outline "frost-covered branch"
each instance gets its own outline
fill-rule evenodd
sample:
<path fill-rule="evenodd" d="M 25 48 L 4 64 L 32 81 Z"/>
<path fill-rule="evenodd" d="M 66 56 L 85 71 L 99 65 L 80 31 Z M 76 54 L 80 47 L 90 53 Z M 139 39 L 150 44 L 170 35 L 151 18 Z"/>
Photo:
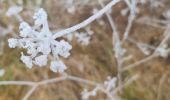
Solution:
<path fill-rule="evenodd" d="M 24 86 L 31 86 L 31 88 L 23 98 L 23 100 L 27 100 L 36 89 L 37 88 L 42 85 L 47 85 L 49 84 L 58 82 L 68 80 L 74 81 L 90 85 L 95 86 L 100 85 L 97 83 L 92 81 L 77 77 L 69 75 L 63 75 L 63 76 L 55 78 L 48 79 L 37 82 L 29 81 L 0 81 L 0 85 L 11 85 L 22 86 L 26 85 Z"/>
<path fill-rule="evenodd" d="M 170 39 L 169 26 L 166 31 L 164 33 L 164 37 L 160 43 L 155 49 L 153 53 L 149 56 L 141 60 L 137 61 L 134 63 L 124 67 L 122 70 L 123 71 L 125 71 L 132 68 L 144 63 L 148 61 L 153 59 L 153 58 L 161 56 L 160 57 L 166 58 L 170 52 L 170 48 L 168 48 L 166 47 L 167 43 L 167 41 Z"/>
<path fill-rule="evenodd" d="M 0 85 L 20 85 L 33 86 L 35 83 L 36 82 L 26 81 L 0 81 Z"/>
<path fill-rule="evenodd" d="M 115 23 L 111 16 L 108 12 L 104 13 L 106 14 L 107 18 L 112 29 L 112 35 L 113 33 L 112 37 L 113 49 L 115 52 L 115 56 L 117 63 L 117 68 L 118 72 L 117 77 L 118 77 L 119 87 L 122 83 L 122 77 L 121 73 L 123 61 L 122 62 L 123 59 L 124 49 L 122 48 L 120 39 L 119 34 L 116 27 Z M 98 0 L 100 5 L 103 7 L 104 7 L 104 5 L 102 1 L 103 0 Z"/>
<path fill-rule="evenodd" d="M 36 85 L 32 87 L 26 94 L 23 98 L 22 100 L 28 100 L 28 99 L 33 93 L 36 89 L 37 87 L 37 85 Z"/>
<path fill-rule="evenodd" d="M 77 30 L 86 26 L 98 18 L 102 16 L 102 15 L 116 4 L 122 0 L 113 0 L 109 3 L 102 9 L 97 13 L 88 18 L 82 22 L 76 25 L 71 27 L 58 32 L 53 35 L 54 40 L 55 39 L 62 36 L 76 31 Z"/>
<path fill-rule="evenodd" d="M 131 28 L 134 20 L 136 16 L 136 12 L 138 11 L 136 11 L 137 9 L 136 5 L 137 7 L 137 0 L 124 0 L 128 6 L 130 10 L 130 15 L 128 17 L 128 23 L 126 28 L 124 34 L 122 41 L 126 40 L 127 39 Z M 130 1 L 131 1 L 131 2 L 130 3 Z"/>

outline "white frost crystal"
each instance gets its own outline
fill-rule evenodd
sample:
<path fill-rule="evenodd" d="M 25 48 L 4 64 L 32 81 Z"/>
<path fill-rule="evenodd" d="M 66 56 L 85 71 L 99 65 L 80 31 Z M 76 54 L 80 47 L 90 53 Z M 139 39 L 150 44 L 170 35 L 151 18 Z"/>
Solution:
<path fill-rule="evenodd" d="M 47 65 L 47 55 L 42 55 L 37 57 L 36 57 L 34 62 L 36 65 L 43 66 Z"/>
<path fill-rule="evenodd" d="M 42 9 L 40 9 L 34 14 L 33 19 L 35 19 L 35 25 L 39 25 L 38 26 L 40 25 L 47 20 L 47 15 L 45 11 L 41 8 Z"/>
<path fill-rule="evenodd" d="M 63 40 L 62 40 L 58 42 L 56 40 L 53 44 L 52 51 L 54 57 L 62 56 L 62 57 L 66 58 L 70 55 L 69 51 L 72 49 L 72 46 L 67 42 Z"/>
<path fill-rule="evenodd" d="M 112 77 L 107 77 L 107 79 L 104 83 L 104 85 L 108 92 L 109 91 L 110 91 L 116 87 L 117 78 L 116 77 L 110 78 Z"/>
<path fill-rule="evenodd" d="M 10 48 L 15 48 L 16 47 L 18 43 L 17 39 L 11 38 L 12 39 L 8 39 L 8 43 Z"/>
<path fill-rule="evenodd" d="M 29 68 L 32 68 L 32 60 L 30 56 L 25 56 L 22 52 L 21 54 L 21 58 L 20 58 L 23 63 Z"/>
<path fill-rule="evenodd" d="M 59 55 L 65 57 L 66 58 L 70 55 L 69 50 L 73 49 L 72 48 L 72 46 L 67 42 L 63 40 L 62 39 L 59 43 L 60 47 Z"/>
<path fill-rule="evenodd" d="M 158 55 L 164 58 L 167 58 L 169 53 L 168 50 L 167 50 L 164 48 L 158 48 L 156 51 L 160 54 Z"/>
<path fill-rule="evenodd" d="M 61 72 L 59 73 L 65 72 L 63 71 L 67 69 L 67 68 L 63 62 L 59 60 L 57 61 L 53 61 L 51 62 L 50 69 L 54 72 Z"/>
<path fill-rule="evenodd" d="M 47 60 L 48 55 L 52 55 L 51 56 L 54 61 L 51 62 L 51 66 L 50 69 L 54 72 L 63 72 L 66 68 L 66 67 L 63 62 L 59 60 L 60 55 L 61 56 L 65 58 L 67 58 L 70 54 L 70 52 L 69 52 L 72 48 L 72 46 L 67 42 L 63 40 L 61 40 L 59 41 L 54 39 L 50 30 L 48 26 L 47 15 L 46 13 L 42 8 L 35 13 L 33 18 L 35 19 L 34 26 L 36 27 L 32 28 L 28 23 L 24 22 L 21 23 L 19 28 L 20 30 L 20 37 L 22 38 L 16 39 L 8 39 L 10 49 L 11 48 L 13 48 L 18 47 L 26 49 L 27 51 L 28 56 L 27 56 L 22 53 L 21 58 L 20 58 L 25 65 L 29 68 L 32 68 L 33 64 L 40 66 L 40 67 L 45 66 L 47 65 L 48 59 Z M 43 27 L 40 27 L 41 26 Z"/>
<path fill-rule="evenodd" d="M 81 32 L 82 33 L 76 33 L 75 36 L 78 40 L 79 43 L 83 45 L 87 46 L 90 42 L 91 37 L 85 33 Z"/>
<path fill-rule="evenodd" d="M 32 30 L 28 23 L 24 22 L 23 21 L 20 25 L 19 30 L 20 28 L 20 36 L 23 37 L 28 37 L 30 34 Z"/>
<path fill-rule="evenodd" d="M 94 33 L 94 31 L 92 31 L 90 26 L 86 27 L 85 30 L 87 32 L 74 32 L 73 34 L 69 34 L 65 35 L 65 37 L 68 41 L 72 41 L 74 37 L 75 38 L 76 38 L 78 43 L 79 43 L 84 46 L 86 46 L 90 44 L 90 39 L 91 41 L 92 36 Z"/>

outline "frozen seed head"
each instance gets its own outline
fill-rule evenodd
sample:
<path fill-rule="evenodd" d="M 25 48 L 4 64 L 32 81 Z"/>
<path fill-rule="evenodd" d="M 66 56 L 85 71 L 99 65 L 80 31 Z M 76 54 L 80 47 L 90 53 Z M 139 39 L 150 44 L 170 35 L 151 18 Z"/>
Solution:
<path fill-rule="evenodd" d="M 58 59 L 61 57 L 67 58 L 70 54 L 70 52 L 69 52 L 72 48 L 72 47 L 67 41 L 63 40 L 58 41 L 58 40 L 53 39 L 51 31 L 49 29 L 47 19 L 47 15 L 45 11 L 41 8 L 41 9 L 37 11 L 34 15 L 35 23 L 35 27 L 33 28 L 26 22 L 22 22 L 20 25 L 19 30 L 20 28 L 20 38 L 18 39 L 13 39 L 15 38 L 8 39 L 9 47 L 12 48 L 18 47 L 26 49 L 26 54 L 27 52 L 28 56 L 21 53 L 21 60 L 28 68 L 32 68 L 33 64 L 34 64 L 40 67 L 45 66 L 46 66 L 48 61 L 47 57 L 50 55 L 52 57 L 53 61 L 52 60 L 50 69 L 54 72 L 63 72 L 66 68 L 66 67 L 62 61 Z M 39 25 L 43 25 L 43 27 L 39 29 Z"/>

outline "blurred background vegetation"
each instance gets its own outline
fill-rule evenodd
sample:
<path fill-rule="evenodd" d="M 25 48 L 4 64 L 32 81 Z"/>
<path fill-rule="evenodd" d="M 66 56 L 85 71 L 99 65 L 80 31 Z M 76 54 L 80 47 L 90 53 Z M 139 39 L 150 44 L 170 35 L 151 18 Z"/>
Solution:
<path fill-rule="evenodd" d="M 38 81 L 51 78 L 61 76 L 57 73 L 54 73 L 49 70 L 48 66 L 41 68 L 37 67 L 33 67 L 31 70 L 26 68 L 24 64 L 20 60 L 20 49 L 9 49 L 7 42 L 7 39 L 11 37 L 17 37 L 18 35 L 19 22 L 16 17 L 12 16 L 8 17 L 6 14 L 7 10 L 12 6 L 22 6 L 23 10 L 19 14 L 24 20 L 32 25 L 33 21 L 32 17 L 36 9 L 40 8 L 44 8 L 48 14 L 49 26 L 51 30 L 55 31 L 63 29 L 74 25 L 84 20 L 93 14 L 93 9 L 102 9 L 97 0 L 74 0 L 75 8 L 75 13 L 68 13 L 66 4 L 70 0 L 0 0 L 0 41 L 4 43 L 1 44 L 1 50 L 3 47 L 3 52 L 0 56 L 0 68 L 5 69 L 5 74 L 0 80 L 9 80 Z M 63 59 L 66 64 L 68 68 L 66 71 L 69 75 L 72 75 L 80 77 L 102 83 L 106 80 L 107 76 L 116 76 L 117 72 L 116 65 L 116 61 L 114 55 L 112 41 L 112 31 L 106 16 L 104 16 L 89 25 L 89 26 L 94 33 L 91 38 L 89 46 L 84 46 L 78 43 L 76 39 L 74 39 L 70 42 L 74 48 L 71 51 L 71 56 L 67 59 Z M 123 76 L 124 80 L 136 74 L 140 74 L 140 78 L 131 84 L 124 88 L 120 96 L 124 100 L 156 100 L 158 95 L 160 84 L 164 84 L 161 87 L 161 95 L 160 100 L 169 100 L 170 96 L 170 69 L 169 56 L 166 60 L 160 57 L 147 62 L 127 71 L 123 72 Z M 65 81 L 43 86 L 37 89 L 33 94 L 29 100 L 81 100 L 81 92 L 84 88 L 91 89 L 94 87 L 72 81 Z M 157 46 L 160 42 L 163 37 L 164 29 L 154 27 L 147 25 L 134 22 L 130 33 L 130 37 L 136 39 L 134 40 Z M 28 91 L 29 87 L 19 86 L 0 86 L 0 100 L 21 100 L 25 93 Z M 162 16 L 162 12 L 165 10 L 170 9 L 170 0 L 164 0 L 165 6 L 155 9 L 150 8 L 148 4 L 142 5 L 138 5 L 140 9 L 140 13 L 138 14 L 137 18 L 146 15 L 160 19 L 164 19 Z M 120 13 L 122 9 L 126 8 L 126 4 L 122 2 L 113 7 L 111 14 L 116 23 L 117 26 L 120 33 L 123 33 L 125 28 L 127 24 L 128 16 L 122 16 Z M 126 42 L 124 46 L 127 48 L 129 54 L 133 54 L 133 59 L 132 59 L 124 64 L 127 65 L 146 57 L 137 49 L 135 45 L 130 42 Z M 96 97 L 91 97 L 90 100 L 107 100 L 107 96 L 100 92 Z M 81 32 L 86 32 L 85 28 L 78 31 Z M 104 0 L 104 3 L 107 4 L 110 0 Z M 7 32 L 5 31 L 11 28 L 11 31 Z M 103 24 L 100 24 L 99 20 L 103 22 Z M 121 37 L 123 34 L 120 34 Z M 160 81 L 163 80 L 163 83 Z"/>

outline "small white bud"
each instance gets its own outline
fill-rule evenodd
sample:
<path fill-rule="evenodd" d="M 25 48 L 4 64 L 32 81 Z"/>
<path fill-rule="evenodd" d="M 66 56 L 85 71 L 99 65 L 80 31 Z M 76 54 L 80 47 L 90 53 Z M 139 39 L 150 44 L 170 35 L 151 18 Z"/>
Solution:
<path fill-rule="evenodd" d="M 31 69 L 32 67 L 32 60 L 30 56 L 26 56 L 22 53 L 24 52 L 21 53 L 21 58 L 20 58 L 23 63 L 29 68 Z"/>
<path fill-rule="evenodd" d="M 39 67 L 43 66 L 47 65 L 47 55 L 42 55 L 37 57 L 36 56 L 34 63 L 39 66 L 41 66 Z"/>
<path fill-rule="evenodd" d="M 66 71 L 67 68 L 63 62 L 61 61 L 53 61 L 52 60 L 51 65 L 50 67 L 51 71 L 56 72 L 63 73 L 65 69 Z"/>
<path fill-rule="evenodd" d="M 8 44 L 10 48 L 15 48 L 17 46 L 18 42 L 18 40 L 13 38 L 9 39 L 8 40 Z"/>

